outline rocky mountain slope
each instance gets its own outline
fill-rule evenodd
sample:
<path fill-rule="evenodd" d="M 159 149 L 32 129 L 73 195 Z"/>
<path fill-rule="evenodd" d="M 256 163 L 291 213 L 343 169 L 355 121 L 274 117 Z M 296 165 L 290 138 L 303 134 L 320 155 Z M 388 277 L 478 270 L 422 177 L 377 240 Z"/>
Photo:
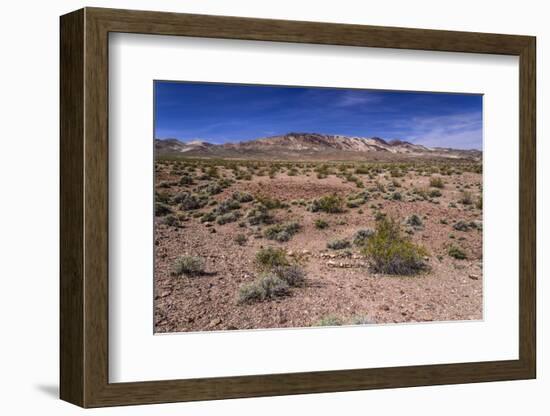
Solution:
<path fill-rule="evenodd" d="M 183 142 L 176 139 L 155 140 L 155 148 L 157 155 L 169 155 L 186 157 L 217 158 L 296 160 L 400 160 L 413 158 L 430 159 L 467 159 L 477 161 L 481 161 L 482 153 L 478 150 L 466 150 L 437 147 L 433 148 L 398 140 L 387 141 L 377 137 L 368 138 L 337 135 L 329 135 L 314 133 L 289 133 L 284 135 L 263 138 L 235 143 L 216 144 L 200 141 Z"/>

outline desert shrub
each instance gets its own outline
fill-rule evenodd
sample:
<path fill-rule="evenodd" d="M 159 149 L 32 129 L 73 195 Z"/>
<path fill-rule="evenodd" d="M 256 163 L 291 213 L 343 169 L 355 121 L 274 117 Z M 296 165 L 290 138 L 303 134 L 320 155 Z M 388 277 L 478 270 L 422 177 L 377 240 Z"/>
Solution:
<path fill-rule="evenodd" d="M 216 222 L 217 224 L 222 225 L 233 222 L 237 221 L 240 218 L 241 214 L 237 211 L 231 211 L 231 212 L 224 214 L 221 215 L 217 217 Z"/>
<path fill-rule="evenodd" d="M 324 229 L 328 228 L 329 225 L 326 221 L 321 219 L 317 219 L 314 224 L 317 229 Z"/>
<path fill-rule="evenodd" d="M 350 320 L 350 324 L 353 325 L 370 325 L 376 323 L 371 320 L 370 320 L 368 316 L 355 316 Z"/>
<path fill-rule="evenodd" d="M 155 192 L 155 202 L 161 202 L 159 203 L 169 204 L 170 200 L 170 196 L 169 194 L 165 192 L 159 193 L 160 192 Z"/>
<path fill-rule="evenodd" d="M 362 165 L 364 166 L 359 166 L 355 168 L 355 174 L 369 174 L 370 172 L 370 170 L 368 166 L 366 166 Z"/>
<path fill-rule="evenodd" d="M 473 202 L 472 195 L 471 193 L 467 191 L 463 191 L 460 199 L 458 201 L 464 205 L 471 205 Z"/>
<path fill-rule="evenodd" d="M 419 228 L 423 227 L 423 222 L 421 218 L 416 214 L 413 214 L 406 218 L 406 224 L 411 226 L 415 228 Z"/>
<path fill-rule="evenodd" d="M 347 248 L 349 248 L 351 245 L 350 241 L 344 239 L 340 239 L 338 240 L 333 240 L 327 243 L 327 248 L 334 250 L 339 250 Z"/>
<path fill-rule="evenodd" d="M 430 186 L 432 187 L 441 189 L 444 188 L 444 183 L 441 177 L 432 177 L 430 180 Z"/>
<path fill-rule="evenodd" d="M 240 287 L 238 292 L 237 303 L 242 304 L 264 301 L 265 300 L 287 295 L 289 291 L 289 286 L 285 281 L 273 274 L 267 274 L 262 276 L 261 276 L 252 282 L 244 285 Z"/>
<path fill-rule="evenodd" d="M 335 194 L 327 195 L 320 198 L 312 201 L 311 208 L 311 212 L 318 212 L 320 211 L 328 213 L 341 213 L 343 210 L 343 201 L 340 197 Z"/>
<path fill-rule="evenodd" d="M 241 246 L 245 245 L 248 239 L 247 238 L 244 234 L 237 234 L 234 240 L 239 246 Z"/>
<path fill-rule="evenodd" d="M 259 201 L 257 202 L 269 210 L 272 209 L 277 209 L 282 208 L 285 206 L 284 205 L 280 200 L 276 198 L 272 198 L 264 196 L 256 196 L 256 200 Z"/>
<path fill-rule="evenodd" d="M 216 220 L 217 214 L 214 212 L 207 212 L 209 213 L 204 213 L 201 217 L 200 222 L 204 223 L 205 222 L 212 222 Z"/>
<path fill-rule="evenodd" d="M 441 191 L 438 189 L 433 189 L 429 191 L 428 196 L 432 198 L 439 197 L 442 195 Z"/>
<path fill-rule="evenodd" d="M 268 209 L 262 205 L 252 208 L 247 214 L 246 217 L 250 225 L 269 224 L 273 222 L 273 217 L 269 214 Z"/>
<path fill-rule="evenodd" d="M 470 227 L 468 223 L 467 222 L 463 220 L 458 220 L 453 226 L 454 229 L 460 231 L 468 231 Z"/>
<path fill-rule="evenodd" d="M 369 259 L 369 265 L 374 272 L 399 275 L 410 275 L 415 274 L 427 268 L 423 258 L 427 255 L 427 251 L 422 247 L 417 245 L 406 237 L 402 235 L 399 223 L 392 219 L 385 218 L 377 222 L 375 232 L 368 240 L 362 251 L 365 256 Z"/>
<path fill-rule="evenodd" d="M 232 196 L 233 199 L 241 203 L 245 203 L 250 202 L 254 200 L 254 198 L 251 194 L 244 192 L 234 192 Z"/>
<path fill-rule="evenodd" d="M 184 275 L 192 276 L 197 275 L 204 273 L 204 261 L 201 257 L 187 256 L 181 256 L 174 262 L 172 273 L 177 276 Z"/>
<path fill-rule="evenodd" d="M 172 214 L 167 214 L 163 219 L 163 223 L 169 226 L 175 226 L 179 225 L 179 220 L 177 216 Z"/>
<path fill-rule="evenodd" d="M 374 190 L 379 192 L 383 193 L 387 192 L 386 191 L 385 185 L 378 181 L 376 181 L 375 185 Z"/>
<path fill-rule="evenodd" d="M 342 319 L 336 316 L 332 315 L 328 315 L 320 319 L 315 325 L 318 326 L 339 326 L 343 325 L 343 323 Z"/>
<path fill-rule="evenodd" d="M 267 228 L 264 233 L 265 237 L 269 239 L 275 240 L 281 242 L 285 242 L 290 240 L 294 234 L 295 234 L 300 230 L 301 226 L 298 222 L 292 222 L 285 224 L 278 224 Z"/>
<path fill-rule="evenodd" d="M 201 191 L 206 194 L 212 196 L 210 195 L 215 195 L 221 193 L 223 190 L 222 186 L 218 183 L 216 182 L 212 182 L 200 188 Z"/>
<path fill-rule="evenodd" d="M 191 185 L 194 183 L 193 178 L 192 176 L 188 175 L 183 175 L 180 179 L 179 181 L 179 185 Z"/>
<path fill-rule="evenodd" d="M 456 246 L 451 246 L 448 250 L 448 255 L 456 259 L 462 260 L 467 258 L 466 253 L 460 248 Z"/>
<path fill-rule="evenodd" d="M 295 264 L 285 265 L 276 266 L 271 270 L 275 275 L 287 283 L 290 287 L 302 286 L 305 281 L 305 273 L 303 269 L 299 266 Z"/>
<path fill-rule="evenodd" d="M 368 240 L 374 233 L 374 231 L 370 229 L 361 229 L 356 232 L 353 239 L 353 244 L 357 246 L 361 246 L 365 245 Z"/>
<path fill-rule="evenodd" d="M 159 202 L 156 202 L 155 205 L 155 216 L 164 216 L 171 213 L 172 211 L 172 209 L 167 204 Z"/>
<path fill-rule="evenodd" d="M 477 200 L 475 205 L 477 209 L 482 209 L 483 205 L 483 200 L 481 196 L 477 198 L 479 199 Z"/>
<path fill-rule="evenodd" d="M 400 192 L 394 192 L 391 197 L 393 201 L 394 200 L 396 201 L 400 201 L 402 200 L 402 196 Z"/>
<path fill-rule="evenodd" d="M 286 256 L 285 250 L 278 248 L 270 247 L 260 249 L 256 254 L 255 259 L 256 266 L 261 270 L 270 270 L 276 267 L 283 266 L 287 266 L 290 264 Z"/>
<path fill-rule="evenodd" d="M 215 211 L 219 214 L 225 214 L 233 210 L 239 209 L 240 208 L 240 204 L 237 200 L 233 199 L 228 199 L 219 203 Z"/>
<path fill-rule="evenodd" d="M 180 204 L 180 208 L 184 211 L 193 210 L 199 209 L 203 207 L 208 203 L 208 199 L 204 197 L 199 196 L 195 194 L 186 192 L 178 194 L 174 198 L 174 202 Z"/>

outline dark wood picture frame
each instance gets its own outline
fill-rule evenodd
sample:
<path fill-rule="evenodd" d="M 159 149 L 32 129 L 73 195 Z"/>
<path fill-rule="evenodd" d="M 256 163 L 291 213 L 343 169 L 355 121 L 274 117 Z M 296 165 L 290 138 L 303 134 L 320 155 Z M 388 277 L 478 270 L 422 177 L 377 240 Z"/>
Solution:
<path fill-rule="evenodd" d="M 535 37 L 524 36 L 427 30 L 245 18 L 92 8 L 86 8 L 62 16 L 60 22 L 61 109 L 60 248 L 60 394 L 62 399 L 83 407 L 90 407 L 345 391 L 385 388 L 526 379 L 536 377 L 536 287 L 535 265 L 536 241 L 535 112 L 536 108 L 535 69 Z M 520 68 L 519 131 L 520 176 L 519 195 L 519 359 L 515 360 L 281 374 L 123 383 L 109 383 L 108 374 L 108 60 L 108 36 L 110 32 L 287 42 L 510 55 L 518 56 Z"/>

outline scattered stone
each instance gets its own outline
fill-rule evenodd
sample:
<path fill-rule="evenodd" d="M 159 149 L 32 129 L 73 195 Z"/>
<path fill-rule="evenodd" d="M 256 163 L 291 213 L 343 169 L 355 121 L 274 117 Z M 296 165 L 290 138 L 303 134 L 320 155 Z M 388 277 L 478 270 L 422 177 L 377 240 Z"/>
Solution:
<path fill-rule="evenodd" d="M 210 322 L 209 327 L 211 327 L 211 328 L 216 326 L 222 323 L 222 320 L 220 318 L 216 318 Z"/>
<path fill-rule="evenodd" d="M 468 277 L 473 280 L 479 280 L 479 276 L 475 274 L 469 274 L 469 276 Z"/>

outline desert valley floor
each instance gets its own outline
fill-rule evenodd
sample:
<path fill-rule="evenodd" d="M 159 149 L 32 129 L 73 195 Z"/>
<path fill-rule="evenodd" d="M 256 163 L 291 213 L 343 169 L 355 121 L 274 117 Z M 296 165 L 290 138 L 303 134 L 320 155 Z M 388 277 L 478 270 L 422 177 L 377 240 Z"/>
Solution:
<path fill-rule="evenodd" d="M 343 162 L 245 162 L 165 158 L 156 160 L 155 275 L 155 332 L 209 331 L 337 325 L 464 320 L 482 320 L 482 177 L 479 163 L 464 162 L 377 163 Z M 408 277 L 373 272 L 357 238 L 361 230 L 373 231 L 382 216 L 398 221 L 405 237 L 426 249 L 424 259 L 427 269 Z M 255 281 L 259 274 L 256 253 L 270 247 L 281 248 L 289 262 L 299 264 L 305 274 L 304 283 L 289 288 L 284 295 L 253 302 L 240 302 L 238 298 L 243 286 Z M 202 268 L 199 273 L 188 274 L 174 273 L 174 264 L 183 256 L 200 259 Z M 316 200 L 328 196 L 334 199 L 341 209 L 326 212 L 311 208 Z M 270 220 L 263 223 L 261 214 Z"/>

